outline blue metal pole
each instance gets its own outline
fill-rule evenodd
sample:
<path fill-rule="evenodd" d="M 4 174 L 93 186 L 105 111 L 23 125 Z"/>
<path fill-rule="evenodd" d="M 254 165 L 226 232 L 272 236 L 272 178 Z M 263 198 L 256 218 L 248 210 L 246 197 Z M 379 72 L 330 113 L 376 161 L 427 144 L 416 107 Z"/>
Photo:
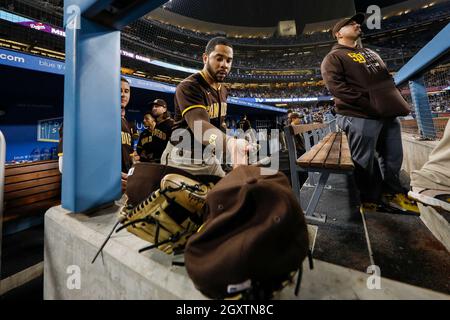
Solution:
<path fill-rule="evenodd" d="M 112 202 L 120 197 L 121 193 L 120 177 L 121 173 L 120 106 L 120 31 L 100 25 L 81 16 L 83 1 L 65 1 L 66 61 L 64 104 L 64 139 L 63 150 L 62 203 L 63 207 L 74 212 L 82 212 L 93 209 Z"/>
<path fill-rule="evenodd" d="M 422 137 L 432 139 L 436 139 L 436 133 L 433 121 L 426 88 L 423 77 L 420 77 L 413 80 L 409 81 L 409 83 L 413 104 L 415 108 L 416 116 L 419 130 Z"/>
<path fill-rule="evenodd" d="M 6 146 L 6 142 L 3 134 L 0 129 L 0 274 L 1 276 L 2 256 L 2 249 L 3 227 L 3 211 L 4 193 L 5 171 Z"/>
<path fill-rule="evenodd" d="M 450 22 L 428 43 L 405 64 L 396 74 L 394 78 L 397 86 L 399 86 L 409 80 L 423 73 L 428 68 L 450 51 Z"/>
<path fill-rule="evenodd" d="M 66 34 L 66 63 L 64 97 L 64 128 L 62 194 L 62 207 L 75 212 L 84 212 L 112 202 L 121 196 L 121 151 L 120 90 L 120 33 L 119 29 L 134 21 L 163 4 L 167 0 L 131 0 L 126 2 L 126 6 L 118 8 L 114 0 L 64 0 L 64 23 Z"/>

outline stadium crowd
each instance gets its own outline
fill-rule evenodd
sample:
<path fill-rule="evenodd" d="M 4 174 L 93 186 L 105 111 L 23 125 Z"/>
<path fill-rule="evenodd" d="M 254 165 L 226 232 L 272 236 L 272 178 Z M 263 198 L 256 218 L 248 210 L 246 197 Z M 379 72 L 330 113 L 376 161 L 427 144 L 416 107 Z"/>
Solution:
<path fill-rule="evenodd" d="M 230 89 L 229 92 L 230 96 L 238 97 L 257 98 L 289 98 L 308 97 L 329 96 L 331 95 L 325 86 L 305 86 L 303 87 L 287 88 L 261 87 L 254 88 L 236 89 Z"/>
<path fill-rule="evenodd" d="M 264 39 L 232 39 L 235 46 L 235 59 L 231 79 L 248 79 L 278 81 L 301 81 L 300 76 L 267 74 L 263 75 L 249 72 L 253 70 L 290 70 L 294 69 L 313 70 L 318 70 L 322 60 L 329 50 L 333 42 L 329 41 L 329 46 L 317 47 L 307 49 L 301 46 L 264 48 L 264 43 L 275 44 L 279 41 L 297 41 L 298 45 L 313 42 L 319 45 L 321 41 L 325 39 L 332 40 L 328 32 L 317 32 L 310 35 L 304 34 L 291 39 L 282 39 L 275 36 Z M 151 59 L 157 59 L 188 67 L 197 68 L 201 65 L 201 49 L 213 35 L 191 31 L 146 18 L 142 18 L 128 26 L 124 30 L 122 38 L 122 49 L 135 52 Z M 431 39 L 433 32 L 424 31 L 411 33 L 405 32 L 399 37 L 377 37 L 363 40 L 364 45 L 378 52 L 387 64 L 390 71 L 396 71 L 426 43 Z M 450 16 L 449 12 L 450 4 L 446 2 L 424 9 L 414 11 L 398 16 L 390 17 L 382 22 L 382 32 L 392 28 L 406 27 L 399 21 L 407 21 L 412 24 L 423 23 L 444 16 Z M 53 4 L 53 17 L 48 13 L 39 14 L 38 8 L 33 11 L 36 19 L 46 22 L 62 24 L 62 12 Z M 10 0 L 6 9 L 13 8 L 27 15 L 32 16 L 32 10 L 24 6 L 21 1 Z M 60 38 L 51 40 L 52 49 L 64 47 L 64 40 Z M 30 5 L 48 7 L 45 1 L 39 0 L 34 2 L 28 1 Z M 246 46 L 247 42 L 256 41 L 259 46 Z M 368 34 L 375 33 L 380 30 L 365 30 Z M 62 42 L 57 45 L 57 41 Z"/>
<path fill-rule="evenodd" d="M 382 20 L 382 30 L 374 29 L 370 30 L 366 28 L 365 33 L 368 34 L 403 28 L 428 21 L 432 21 L 439 18 L 450 16 L 450 2 L 444 2 L 431 6 L 389 17 Z M 236 45 L 259 45 L 263 46 L 278 45 L 286 45 L 305 44 L 325 42 L 332 42 L 333 40 L 330 32 L 324 32 L 323 31 L 306 34 L 299 34 L 295 36 L 285 37 L 281 37 L 276 34 L 269 37 L 251 38 L 231 38 L 232 43 Z M 206 41 L 213 36 L 223 36 L 224 33 L 206 33 L 195 31 L 185 28 L 172 25 L 158 21 L 152 20 L 151 23 L 157 26 L 171 30 L 177 33 L 183 34 L 191 38 L 201 39 Z M 170 10 L 172 4 L 166 3 L 166 10 Z"/>

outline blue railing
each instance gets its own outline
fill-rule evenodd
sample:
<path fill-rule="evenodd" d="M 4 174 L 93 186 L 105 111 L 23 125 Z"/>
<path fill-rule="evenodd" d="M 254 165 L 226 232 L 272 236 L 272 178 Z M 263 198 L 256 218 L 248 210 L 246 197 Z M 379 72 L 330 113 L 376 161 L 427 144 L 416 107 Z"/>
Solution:
<path fill-rule="evenodd" d="M 420 135 L 425 138 L 436 139 L 436 131 L 433 123 L 431 109 L 429 104 L 427 91 L 423 75 L 427 71 L 440 61 L 448 56 L 450 52 L 450 22 L 441 31 L 398 71 L 395 77 L 396 86 L 400 86 L 408 81 L 411 93 L 412 100 L 415 110 Z"/>
<path fill-rule="evenodd" d="M 0 130 L 0 273 L 1 275 L 2 253 L 2 242 L 3 232 L 2 234 L 3 226 L 3 214 L 4 192 L 4 186 L 5 168 L 6 146 L 6 142 L 3 134 Z"/>

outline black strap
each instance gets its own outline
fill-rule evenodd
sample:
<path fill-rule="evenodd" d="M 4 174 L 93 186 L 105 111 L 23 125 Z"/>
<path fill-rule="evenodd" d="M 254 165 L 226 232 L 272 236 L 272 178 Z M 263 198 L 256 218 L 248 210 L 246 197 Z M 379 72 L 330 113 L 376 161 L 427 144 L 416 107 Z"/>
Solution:
<path fill-rule="evenodd" d="M 160 224 L 158 220 L 155 221 L 156 226 L 155 237 L 155 242 L 158 243 L 159 239 Z"/>
<path fill-rule="evenodd" d="M 296 284 L 295 290 L 295 294 L 297 297 L 299 292 L 300 286 L 300 285 L 302 277 L 302 266 L 300 266 L 298 270 L 298 274 Z"/>
<path fill-rule="evenodd" d="M 190 225 L 190 223 L 187 224 L 186 230 L 181 233 L 177 233 L 171 236 L 167 239 L 160 242 L 157 242 L 154 244 L 153 245 L 142 248 L 138 251 L 140 253 L 144 251 L 151 250 L 160 246 L 164 244 L 177 241 L 188 232 Z"/>
<path fill-rule="evenodd" d="M 168 158 L 170 154 L 169 151 L 166 156 L 164 167 L 164 169 L 162 174 L 163 178 L 166 174 L 168 166 Z M 170 141 L 169 142 L 170 144 Z"/>
<path fill-rule="evenodd" d="M 133 225 L 140 222 L 144 222 L 151 223 L 153 219 L 152 217 L 148 217 L 147 215 L 147 217 L 139 219 L 132 221 L 129 222 L 124 224 L 119 228 L 116 230 L 116 234 L 117 233 L 125 228 L 126 228 L 131 225 Z"/>
<path fill-rule="evenodd" d="M 137 251 L 140 253 L 144 251 L 151 250 L 160 246 L 161 245 L 174 241 L 173 237 L 171 237 L 167 239 L 158 243 L 153 244 L 153 245 L 142 248 Z"/>
<path fill-rule="evenodd" d="M 312 252 L 309 248 L 308 253 L 308 258 L 310 270 L 313 270 L 314 268 L 313 258 L 312 256 Z"/>
<path fill-rule="evenodd" d="M 302 266 L 299 266 L 298 273 L 295 290 L 295 295 L 298 296 L 301 281 L 302 277 Z M 313 260 L 312 253 L 311 249 L 308 249 L 307 253 L 309 264 L 310 270 L 312 270 L 314 269 L 314 265 Z"/>

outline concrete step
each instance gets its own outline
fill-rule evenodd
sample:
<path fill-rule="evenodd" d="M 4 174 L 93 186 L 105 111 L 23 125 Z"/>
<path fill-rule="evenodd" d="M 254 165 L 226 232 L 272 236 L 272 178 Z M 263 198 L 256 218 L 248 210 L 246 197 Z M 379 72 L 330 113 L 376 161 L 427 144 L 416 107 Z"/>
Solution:
<path fill-rule="evenodd" d="M 2 242 L 1 273 L 1 279 L 5 279 L 43 261 L 44 231 L 43 220 L 42 224 L 10 235 L 4 235 Z"/>

